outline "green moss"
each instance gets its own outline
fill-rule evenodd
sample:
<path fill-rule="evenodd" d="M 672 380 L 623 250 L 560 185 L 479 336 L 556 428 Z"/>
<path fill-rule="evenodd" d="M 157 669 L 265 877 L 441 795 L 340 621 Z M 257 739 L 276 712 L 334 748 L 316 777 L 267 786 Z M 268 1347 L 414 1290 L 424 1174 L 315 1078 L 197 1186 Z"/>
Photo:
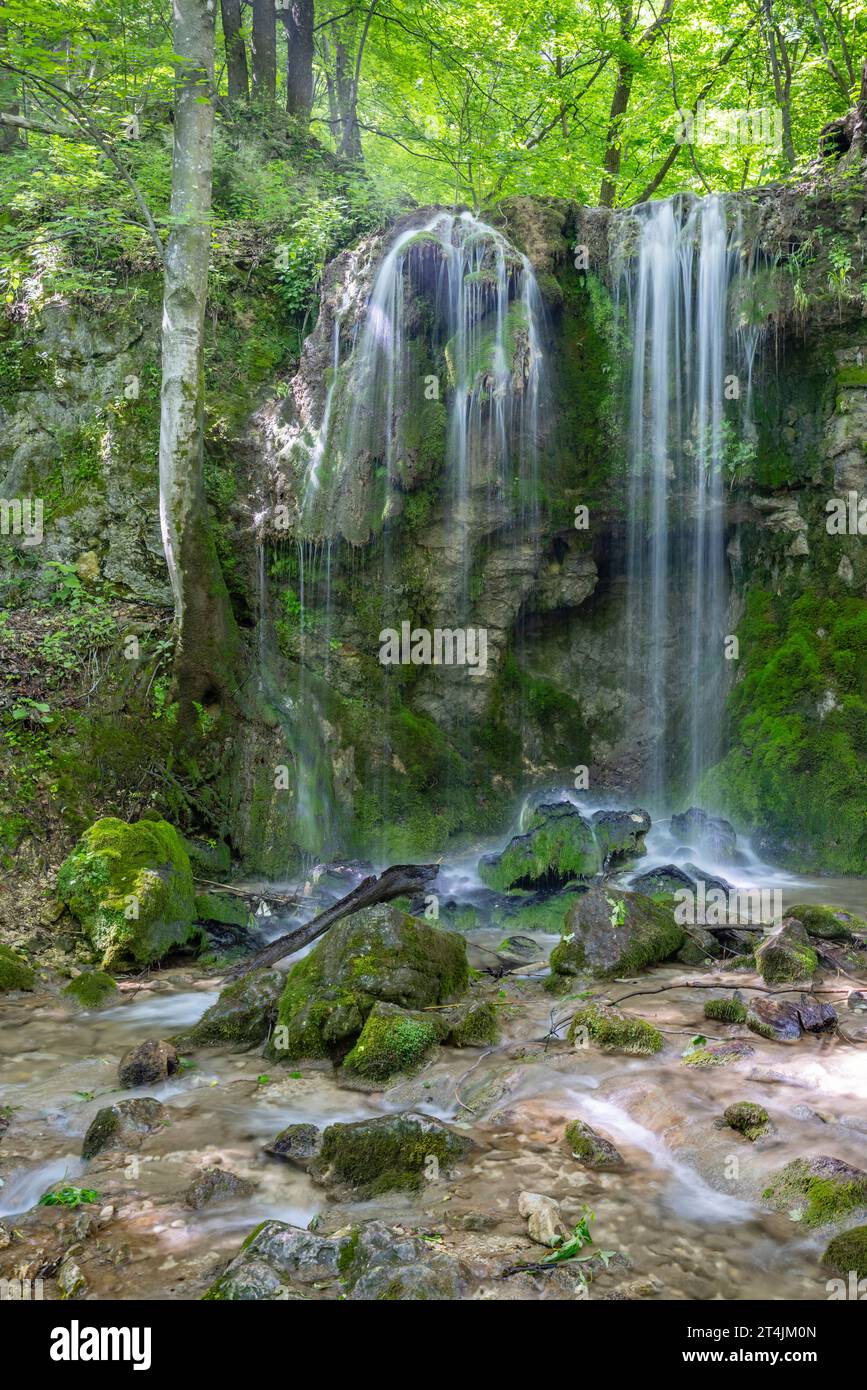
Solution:
<path fill-rule="evenodd" d="M 604 885 L 580 896 L 567 915 L 562 938 L 550 955 L 551 975 L 575 976 L 590 971 L 598 978 L 610 978 L 637 973 L 649 966 L 670 958 L 684 945 L 685 930 L 676 923 L 671 909 L 658 904 L 645 895 L 627 892 Z"/>
<path fill-rule="evenodd" d="M 767 1111 L 760 1105 L 749 1102 L 738 1102 L 727 1107 L 723 1117 L 727 1125 L 743 1135 L 752 1142 L 761 1137 L 767 1132 L 770 1122 Z"/>
<path fill-rule="evenodd" d="M 603 1049 L 625 1052 L 638 1055 L 648 1055 L 661 1051 L 664 1045 L 663 1037 L 653 1025 L 643 1019 L 625 1014 L 610 1005 L 590 1004 L 581 1008 L 574 1014 L 568 1033 L 568 1041 L 574 1044 L 584 1035 Z"/>
<path fill-rule="evenodd" d="M 832 1239 L 822 1257 L 822 1263 L 844 1277 L 853 1271 L 858 1279 L 867 1278 L 867 1226 L 862 1225 L 844 1232 Z"/>
<path fill-rule="evenodd" d="M 744 1023 L 747 1016 L 747 1010 L 743 1002 L 735 998 L 727 997 L 705 1001 L 704 1009 L 704 1018 L 727 1023 Z"/>
<path fill-rule="evenodd" d="M 499 1036 L 499 1027 L 496 1004 L 490 1000 L 480 1000 L 463 1006 L 449 1016 L 449 1030 L 446 1040 L 450 1045 L 457 1047 L 481 1047 L 495 1045 Z"/>
<path fill-rule="evenodd" d="M 754 1053 L 752 1047 L 738 1040 L 691 1046 L 682 1057 L 683 1064 L 689 1067 L 699 1069 L 731 1065 Z"/>
<path fill-rule="evenodd" d="M 245 901 L 225 894 L 211 892 L 196 895 L 194 907 L 196 920 L 200 922 L 215 922 L 220 924 L 237 926 L 246 929 L 254 925 L 253 916 Z"/>
<path fill-rule="evenodd" d="M 756 968 L 756 962 L 754 954 L 741 954 L 730 958 L 723 963 L 722 969 L 732 971 L 754 971 Z"/>
<path fill-rule="evenodd" d="M 765 982 L 771 984 L 806 981 L 810 979 L 818 968 L 818 957 L 811 946 L 795 941 L 769 938 L 757 948 L 755 959 L 758 970 Z"/>
<path fill-rule="evenodd" d="M 794 918 L 801 922 L 810 936 L 826 940 L 847 940 L 853 932 L 867 931 L 867 920 L 845 911 L 824 906 L 799 904 L 787 909 L 787 916 Z"/>
<path fill-rule="evenodd" d="M 447 1171 L 470 1149 L 469 1140 L 438 1123 L 407 1115 L 396 1115 L 377 1120 L 329 1126 L 324 1132 L 321 1152 L 309 1169 L 313 1175 L 332 1184 L 351 1188 L 358 1198 L 367 1199 L 390 1190 L 418 1191 L 435 1164 L 438 1171 Z"/>
<path fill-rule="evenodd" d="M 276 1014 L 278 1000 L 283 984 L 283 977 L 280 972 L 266 968 L 251 972 L 222 990 L 216 1002 L 208 1008 L 199 1021 L 186 1033 L 176 1036 L 173 1040 L 177 1046 L 187 1047 L 236 1045 L 249 1046 L 263 1042 L 268 1036 Z"/>
<path fill-rule="evenodd" d="M 117 994 L 117 984 L 111 976 L 101 971 L 87 971 L 77 976 L 64 988 L 63 993 L 75 999 L 86 1008 L 96 1008 Z"/>
<path fill-rule="evenodd" d="M 35 973 L 25 959 L 4 945 L 0 945 L 0 990 L 30 990 L 34 989 L 36 981 Z"/>
<path fill-rule="evenodd" d="M 515 837 L 499 856 L 485 856 L 479 863 L 479 875 L 488 886 L 498 891 L 563 885 L 571 881 L 590 878 L 600 870 L 601 862 L 592 827 L 572 806 L 543 807 L 532 817 L 526 834 Z"/>
<path fill-rule="evenodd" d="M 91 825 L 60 869 L 57 882 L 57 895 L 81 922 L 94 946 L 102 952 L 104 969 L 133 964 L 151 964 L 174 947 L 196 939 L 192 872 L 182 839 L 173 826 L 163 820 L 142 820 L 132 825 L 107 817 Z"/>
<path fill-rule="evenodd" d="M 621 1166 L 622 1158 L 613 1145 L 599 1135 L 588 1125 L 578 1118 L 565 1127 L 565 1136 L 574 1156 L 581 1162 L 591 1167 L 600 1168 Z"/>
<path fill-rule="evenodd" d="M 439 1032 L 432 1021 L 416 1014 L 410 1014 L 391 1006 L 377 1003 L 368 1016 L 356 1044 L 343 1061 L 344 1068 L 368 1080 L 385 1082 L 395 1074 L 416 1070 L 438 1040 Z"/>
<path fill-rule="evenodd" d="M 772 1182 L 762 1195 L 776 1211 L 799 1211 L 802 1224 L 812 1227 L 827 1224 L 867 1205 L 867 1175 L 835 1159 L 821 1157 L 806 1159 L 795 1159 L 774 1175 Z"/>

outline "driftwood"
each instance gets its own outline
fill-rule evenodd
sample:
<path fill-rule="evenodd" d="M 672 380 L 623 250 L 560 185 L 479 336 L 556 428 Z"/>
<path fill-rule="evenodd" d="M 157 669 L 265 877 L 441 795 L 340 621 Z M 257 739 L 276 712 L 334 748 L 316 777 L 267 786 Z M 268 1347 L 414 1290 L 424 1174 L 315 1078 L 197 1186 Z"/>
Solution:
<path fill-rule="evenodd" d="M 201 887 L 209 893 L 222 894 L 241 899 L 251 904 L 256 904 L 261 901 L 294 907 L 304 901 L 303 895 L 297 892 L 274 892 L 266 889 L 244 888 L 202 878 L 195 878 L 194 883 L 197 888 Z"/>
<path fill-rule="evenodd" d="M 433 881 L 439 872 L 439 864 L 427 865 L 403 865 L 391 866 L 378 876 L 372 875 L 366 878 L 353 890 L 303 926 L 278 938 L 229 973 L 233 976 L 245 975 L 254 970 L 269 966 L 307 945 L 321 935 L 334 923 L 364 908 L 409 894 L 416 894 Z"/>

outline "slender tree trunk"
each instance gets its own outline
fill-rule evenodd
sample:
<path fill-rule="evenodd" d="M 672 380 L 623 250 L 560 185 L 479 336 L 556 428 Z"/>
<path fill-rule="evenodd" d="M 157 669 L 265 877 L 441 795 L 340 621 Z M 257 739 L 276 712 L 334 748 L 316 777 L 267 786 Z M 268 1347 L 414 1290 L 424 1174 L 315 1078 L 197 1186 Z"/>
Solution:
<path fill-rule="evenodd" d="M 18 86 L 18 79 L 12 74 L 0 73 L 0 111 L 12 117 L 19 117 Z M 23 147 L 22 132 L 11 125 L 0 124 L 0 153 L 10 153 Z M 8 27 L 3 13 L 4 1 L 0 0 L 0 51 L 5 50 Z"/>
<path fill-rule="evenodd" d="M 313 99 L 314 15 L 314 0 L 291 0 L 288 8 L 280 11 L 286 29 L 287 47 L 286 83 L 287 89 L 287 112 L 305 122 L 309 120 Z"/>
<path fill-rule="evenodd" d="M 275 0 L 253 0 L 252 44 L 252 82 L 253 100 L 264 106 L 273 105 L 276 99 L 276 15 Z"/>
<path fill-rule="evenodd" d="M 765 36 L 776 101 L 782 115 L 782 137 L 783 157 L 788 169 L 792 169 L 796 161 L 792 132 L 790 97 L 791 77 L 789 73 L 784 81 L 777 44 L 779 39 L 784 60 L 786 56 L 783 41 L 773 21 L 772 10 L 773 0 L 761 0 L 765 22 Z"/>
<path fill-rule="evenodd" d="M 635 71 L 633 64 L 622 62 L 618 65 L 616 81 L 609 114 L 604 161 L 604 173 L 600 191 L 600 204 L 605 207 L 613 207 L 616 199 L 622 159 L 622 146 L 626 112 L 628 108 Z M 653 45 L 670 18 L 674 0 L 665 0 L 655 19 L 643 32 L 638 39 L 635 46 L 646 51 Z M 631 0 L 622 0 L 619 8 L 620 22 L 620 37 L 624 44 L 630 44 L 634 22 Z"/>
<path fill-rule="evenodd" d="M 351 56 L 342 40 L 338 39 L 335 44 L 335 84 L 341 125 L 340 138 L 338 144 L 339 152 L 352 160 L 359 160 L 362 154 L 354 96 L 353 69 Z"/>
<path fill-rule="evenodd" d="M 228 98 L 230 103 L 240 102 L 245 103 L 249 102 L 249 84 L 246 47 L 242 31 L 241 10 L 241 0 L 221 0 L 221 14 L 227 66 L 228 88 Z"/>
<path fill-rule="evenodd" d="M 161 528 L 175 604 L 177 688 L 183 705 L 195 700 L 210 706 L 220 703 L 227 689 L 238 638 L 209 529 L 203 478 L 203 340 L 208 281 L 214 116 L 213 94 L 215 18 L 214 0 L 173 0 L 176 66 L 170 237 L 166 249 L 162 330 L 162 376 L 159 459 Z"/>

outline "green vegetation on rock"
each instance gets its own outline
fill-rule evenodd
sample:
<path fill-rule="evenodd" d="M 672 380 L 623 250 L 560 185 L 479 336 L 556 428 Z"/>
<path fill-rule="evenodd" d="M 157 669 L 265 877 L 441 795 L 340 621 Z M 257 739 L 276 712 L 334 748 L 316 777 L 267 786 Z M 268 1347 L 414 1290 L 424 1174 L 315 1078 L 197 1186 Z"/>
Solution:
<path fill-rule="evenodd" d="M 343 1068 L 368 1080 L 386 1082 L 392 1075 L 416 1070 L 442 1035 L 434 1020 L 419 1013 L 410 1013 L 395 1006 L 378 1001 L 368 1015 L 363 1028 L 353 1048 L 343 1060 Z"/>
<path fill-rule="evenodd" d="M 619 1051 L 639 1055 L 653 1054 L 662 1050 L 664 1043 L 662 1035 L 652 1024 L 638 1017 L 626 1014 L 612 1006 L 601 1004 L 588 1004 L 578 1009 L 572 1019 L 568 1033 L 568 1042 L 575 1044 L 587 1038 L 605 1050 Z"/>
<path fill-rule="evenodd" d="M 852 1270 L 858 1279 L 867 1278 L 867 1225 L 862 1225 L 843 1232 L 831 1240 L 822 1257 L 822 1263 L 845 1278 Z"/>
<path fill-rule="evenodd" d="M 86 1008 L 96 1008 L 105 1003 L 117 994 L 117 985 L 113 978 L 105 972 L 97 971 L 86 971 L 77 976 L 64 987 L 63 993 L 71 997 Z"/>
<path fill-rule="evenodd" d="M 357 1198 L 366 1199 L 383 1192 L 397 1189 L 417 1191 L 427 1178 L 437 1177 L 465 1156 L 471 1147 L 470 1140 L 437 1121 L 410 1112 L 378 1119 L 330 1126 L 324 1131 L 320 1153 L 311 1163 L 309 1171 L 316 1180 L 334 1187 L 351 1189 Z"/>
<path fill-rule="evenodd" d="M 706 1019 L 729 1023 L 744 1023 L 748 1014 L 746 1007 L 739 997 L 725 997 L 717 999 L 711 999 L 705 1002 L 703 1012 Z"/>
<path fill-rule="evenodd" d="M 0 944 L 0 990 L 33 990 L 36 982 L 35 972 L 24 958 L 5 945 Z"/>
<path fill-rule="evenodd" d="M 760 1105 L 749 1102 L 736 1102 L 725 1109 L 723 1117 L 729 1127 L 744 1135 L 751 1142 L 761 1137 L 767 1132 L 770 1122 L 767 1111 Z"/>
<path fill-rule="evenodd" d="M 685 935 L 683 928 L 677 924 L 669 907 L 658 904 L 648 897 L 605 886 L 593 887 L 579 898 L 568 912 L 561 941 L 553 950 L 550 960 L 552 976 L 560 975 L 573 976 L 588 972 L 603 978 L 632 974 L 671 957 L 684 945 Z"/>
<path fill-rule="evenodd" d="M 867 1207 L 867 1173 L 833 1157 L 820 1156 L 793 1160 L 775 1174 L 762 1195 L 775 1210 L 783 1212 L 796 1212 L 805 1226 L 819 1226 L 841 1219 L 853 1211 Z"/>

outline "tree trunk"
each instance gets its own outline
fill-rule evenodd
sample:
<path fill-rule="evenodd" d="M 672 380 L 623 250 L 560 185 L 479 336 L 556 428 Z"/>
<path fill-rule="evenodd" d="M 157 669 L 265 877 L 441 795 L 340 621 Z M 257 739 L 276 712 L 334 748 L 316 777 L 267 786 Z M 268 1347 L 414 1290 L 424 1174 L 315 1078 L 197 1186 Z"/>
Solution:
<path fill-rule="evenodd" d="M 621 162 L 623 120 L 628 106 L 634 73 L 633 67 L 622 63 L 618 68 L 617 79 L 609 114 L 607 139 L 604 160 L 604 174 L 600 191 L 600 206 L 605 207 L 614 207 Z"/>
<path fill-rule="evenodd" d="M 338 39 L 335 44 L 335 55 L 336 75 L 335 82 L 341 129 L 338 147 L 341 154 L 352 160 L 359 160 L 362 154 L 355 101 L 352 58 L 342 40 Z"/>
<path fill-rule="evenodd" d="M 11 73 L 0 73 L 0 111 L 12 117 L 19 117 L 18 86 L 18 78 Z M 0 153 L 10 153 L 23 147 L 22 131 L 11 124 L 0 124 Z M 0 0 L 0 51 L 5 50 L 8 28 L 3 12 L 4 2 Z"/>
<path fill-rule="evenodd" d="M 210 707 L 222 701 L 239 641 L 210 533 L 203 479 L 203 336 L 208 280 L 214 115 L 213 91 L 215 19 L 214 0 L 173 0 L 176 65 L 170 237 L 166 249 L 162 327 L 162 376 L 159 456 L 161 529 L 175 603 L 176 637 L 175 676 L 182 704 L 197 700 Z"/>
<path fill-rule="evenodd" d="M 252 82 L 253 100 L 263 106 L 273 105 L 276 98 L 276 17 L 275 0 L 253 0 L 252 44 Z"/>
<path fill-rule="evenodd" d="M 280 11 L 286 29 L 287 47 L 286 85 L 287 89 L 287 112 L 305 122 L 309 120 L 313 99 L 314 13 L 314 0 L 291 0 L 288 8 Z"/>
<path fill-rule="evenodd" d="M 221 14 L 227 66 L 228 88 L 228 98 L 230 103 L 240 102 L 246 104 L 249 100 L 249 84 L 246 48 L 242 31 L 241 10 L 241 0 L 221 0 Z"/>

